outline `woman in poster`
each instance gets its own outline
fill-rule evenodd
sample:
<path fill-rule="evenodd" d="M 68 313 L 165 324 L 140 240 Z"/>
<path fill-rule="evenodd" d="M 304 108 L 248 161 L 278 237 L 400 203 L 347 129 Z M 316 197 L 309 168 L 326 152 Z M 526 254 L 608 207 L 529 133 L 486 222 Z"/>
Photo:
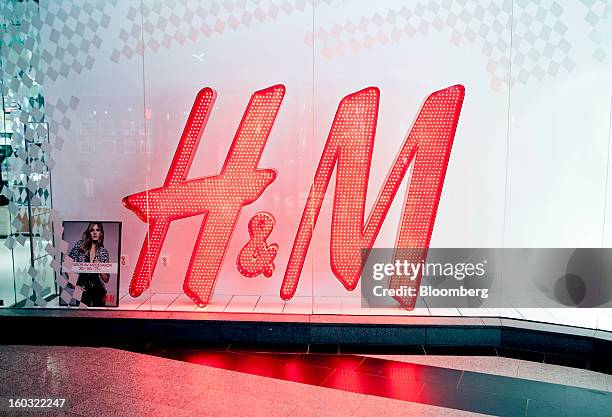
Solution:
<path fill-rule="evenodd" d="M 104 248 L 104 231 L 103 224 L 99 222 L 90 222 L 82 237 L 72 248 L 68 256 L 76 262 L 93 263 L 109 263 L 109 257 L 108 251 Z M 110 275 L 106 273 L 80 273 L 76 284 L 84 290 L 81 298 L 81 302 L 90 307 L 96 307 L 105 306 L 105 300 L 107 292 L 104 284 L 109 281 Z"/>

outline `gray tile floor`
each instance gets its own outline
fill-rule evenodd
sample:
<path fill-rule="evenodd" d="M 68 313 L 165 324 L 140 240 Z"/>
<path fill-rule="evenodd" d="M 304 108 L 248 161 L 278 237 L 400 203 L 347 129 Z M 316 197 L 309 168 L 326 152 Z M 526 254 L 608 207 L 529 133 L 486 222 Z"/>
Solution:
<path fill-rule="evenodd" d="M 367 355 L 372 357 L 432 366 L 504 376 L 591 389 L 612 392 L 612 375 L 605 374 L 588 370 L 528 361 L 496 356 L 471 356 L 431 355 Z"/>
<path fill-rule="evenodd" d="M 281 380 L 108 348 L 24 346 L 0 346 L 0 397 L 3 401 L 0 416 L 123 416 L 127 417 L 212 416 L 398 416 L 465 417 L 482 415 L 459 410 L 414 403 Z M 393 360 L 398 360 L 499 375 L 515 376 L 546 382 L 556 382 L 583 387 L 612 391 L 611 376 L 589 371 L 504 358 L 488 357 L 412 356 L 392 356 Z M 54 397 L 67 399 L 67 407 L 62 410 L 17 412 L 6 409 L 6 398 Z"/>
<path fill-rule="evenodd" d="M 127 417 L 212 416 L 379 416 L 403 415 L 410 416 L 480 416 L 473 413 L 417 404 L 296 383 L 170 360 L 162 358 L 106 348 L 16 346 L 0 346 L 0 397 L 6 402 L 6 398 L 35 397 L 59 397 L 67 399 L 67 408 L 61 411 L 25 412 L 10 412 L 4 403 L 0 411 L 1 416 L 41 415 L 46 416 L 123 416 Z"/>

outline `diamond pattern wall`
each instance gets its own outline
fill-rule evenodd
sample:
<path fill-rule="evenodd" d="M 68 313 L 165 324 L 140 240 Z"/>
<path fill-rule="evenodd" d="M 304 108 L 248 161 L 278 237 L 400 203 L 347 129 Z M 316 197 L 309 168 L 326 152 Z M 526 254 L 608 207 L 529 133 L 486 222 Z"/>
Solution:
<path fill-rule="evenodd" d="M 113 9 L 117 4 L 117 0 L 91 0 L 57 1 L 50 0 L 42 3 L 41 28 L 43 38 L 50 40 L 41 54 L 44 74 L 52 80 L 62 77 L 81 74 L 83 70 L 92 68 L 95 62 L 95 57 L 102 44 L 105 29 L 109 26 Z"/>
<path fill-rule="evenodd" d="M 17 299 L 25 298 L 26 306 L 46 306 L 45 296 L 55 291 L 53 279 L 49 279 L 49 267 L 52 257 L 47 255 L 45 248 L 49 243 L 52 227 L 50 220 L 51 210 L 50 175 L 51 147 L 49 143 L 49 129 L 45 117 L 45 104 L 42 83 L 44 76 L 41 66 L 40 28 L 42 24 L 37 3 L 32 1 L 21 2 L 6 1 L 0 4 L 0 26 L 2 30 L 0 41 L 0 79 L 3 119 L 2 145 L 10 150 L 5 160 L 8 175 L 7 182 L 0 192 L 9 200 L 10 235 L 3 243 L 10 249 L 15 249 L 16 245 L 28 248 L 32 256 L 14 258 L 14 277 L 17 284 Z"/>
<path fill-rule="evenodd" d="M 612 3 L 608 0 L 581 0 L 581 2 L 587 9 L 584 19 L 587 22 L 591 29 L 589 37 L 594 44 L 593 57 L 601 62 L 605 61 L 612 47 Z"/>
<path fill-rule="evenodd" d="M 465 0 L 433 0 L 417 3 L 413 7 L 407 6 L 389 10 L 385 13 L 375 13 L 357 20 L 347 21 L 328 27 L 324 27 L 306 35 L 305 42 L 316 47 L 326 59 L 333 59 L 349 53 L 358 53 L 362 50 L 399 42 L 403 39 L 426 35 L 431 31 L 448 32 L 450 42 L 458 46 L 463 42 L 477 43 L 488 60 L 486 67 L 491 76 L 490 84 L 493 89 L 516 82 L 525 83 L 534 78 L 540 80 L 547 76 L 555 76 L 561 71 L 572 71 L 576 63 L 568 56 L 572 46 L 565 38 L 567 27 L 563 21 L 564 8 L 556 1 L 503 0 L 499 1 Z M 509 57 L 512 50 L 512 71 Z"/>
<path fill-rule="evenodd" d="M 129 8 L 127 19 L 131 24 L 120 31 L 119 36 L 123 46 L 112 51 L 111 60 L 118 63 L 121 58 L 130 59 L 143 53 L 141 45 L 143 40 L 145 50 L 152 52 L 182 45 L 186 42 L 194 42 L 201 38 L 209 38 L 215 35 L 221 35 L 227 31 L 233 31 L 307 10 L 322 3 L 329 3 L 333 0 L 293 0 L 226 0 L 222 1 L 176 0 L 155 0 L 142 3 L 143 25 L 140 18 L 141 10 L 134 6 Z"/>

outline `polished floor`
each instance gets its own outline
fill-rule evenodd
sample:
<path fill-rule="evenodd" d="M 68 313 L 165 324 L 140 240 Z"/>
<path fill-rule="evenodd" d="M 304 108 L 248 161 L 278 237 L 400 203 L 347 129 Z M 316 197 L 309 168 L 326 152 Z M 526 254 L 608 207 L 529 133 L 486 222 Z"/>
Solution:
<path fill-rule="evenodd" d="M 327 346 L 300 346 L 275 352 L 253 345 L 211 345 L 204 347 L 148 346 L 138 349 L 147 353 L 107 348 L 0 345 L 0 397 L 3 401 L 0 415 L 5 416 L 198 416 L 456 416 L 594 416 L 609 417 L 612 409 L 612 375 L 582 369 L 496 356 L 452 356 L 431 354 L 371 355 L 330 352 Z M 66 398 L 66 407 L 60 410 L 17 412 L 6 408 L 7 398 L 36 397 Z"/>

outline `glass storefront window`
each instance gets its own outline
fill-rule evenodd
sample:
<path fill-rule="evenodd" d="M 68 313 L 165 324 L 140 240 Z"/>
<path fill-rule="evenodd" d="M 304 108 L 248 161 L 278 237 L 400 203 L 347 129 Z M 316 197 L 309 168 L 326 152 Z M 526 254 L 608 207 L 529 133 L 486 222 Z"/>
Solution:
<path fill-rule="evenodd" d="M 506 317 L 612 330 L 605 267 L 593 279 L 570 270 L 583 250 L 610 247 L 609 194 L 610 131 L 611 13 L 589 9 L 582 3 L 512 1 L 430 4 L 400 1 L 298 1 L 255 5 L 250 2 L 181 2 L 134 0 L 107 2 L 79 1 L 9 1 L 0 6 L 2 86 L 0 232 L 0 299 L 3 307 L 120 309 L 152 311 L 243 312 L 293 314 L 405 315 Z M 431 234 L 422 239 L 430 248 L 575 248 L 559 265 L 570 268 L 554 272 L 527 304 L 503 300 L 505 293 L 495 293 L 496 304 L 439 307 L 420 300 L 410 312 L 397 305 L 378 309 L 364 305 L 363 287 L 343 278 L 330 250 L 334 238 L 356 239 L 349 227 L 363 228 L 363 236 L 373 235 L 366 225 L 353 225 L 363 211 L 366 223 L 401 148 L 430 94 L 459 84 L 465 93 L 448 157 Z M 396 190 L 385 219 L 370 243 L 375 248 L 394 248 L 414 176 L 413 163 Z M 335 194 L 345 184 L 358 181 L 357 168 L 369 165 L 365 201 L 354 203 L 343 223 L 338 223 Z M 344 163 L 357 135 L 370 135 L 376 126 L 371 155 L 348 168 Z M 582 301 L 597 291 L 601 297 L 583 309 L 544 305 L 551 297 L 583 291 Z M 237 264 L 249 244 L 257 246 L 256 257 L 275 252 L 258 273 L 243 274 Z M 300 228 L 310 228 L 299 275 L 287 273 Z M 431 140 L 432 130 L 448 128 L 439 106 L 428 114 L 428 129 L 412 131 L 424 141 Z M 369 87 L 377 95 L 375 104 L 364 99 L 344 120 L 338 109 Z M 214 91 L 205 115 L 192 108 L 199 91 L 207 87 Z M 284 96 L 276 108 L 262 91 L 282 85 Z M 335 140 L 348 145 L 327 161 L 323 149 Z M 412 217 L 425 210 L 424 187 L 408 212 Z M 509 289 L 518 281 L 506 273 L 498 284 Z M 435 171 L 432 160 L 426 159 L 425 177 Z M 269 225 L 249 222 L 273 217 Z M 245 170 L 228 174 L 228 164 Z M 194 149 L 180 149 L 181 137 Z M 311 188 L 330 179 L 324 190 Z M 271 174 L 265 187 L 256 181 Z M 330 134 L 336 118 L 339 134 Z M 233 141 L 239 149 L 232 162 Z M 184 291 L 186 275 L 194 278 Z M 415 153 L 427 147 L 421 141 Z"/>

